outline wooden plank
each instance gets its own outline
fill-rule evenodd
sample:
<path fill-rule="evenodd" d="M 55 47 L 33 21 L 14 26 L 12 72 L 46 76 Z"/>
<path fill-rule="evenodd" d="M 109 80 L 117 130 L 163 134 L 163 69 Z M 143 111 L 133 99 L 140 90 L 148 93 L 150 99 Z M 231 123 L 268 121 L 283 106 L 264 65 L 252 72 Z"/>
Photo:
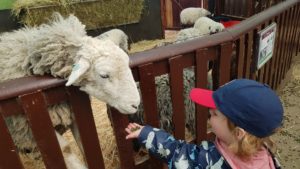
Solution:
<path fill-rule="evenodd" d="M 102 153 L 101 151 L 99 142 L 96 128 L 92 112 L 90 100 L 88 95 L 77 88 L 72 86 L 68 88 L 68 98 L 70 103 L 71 109 L 74 114 L 74 119 L 77 127 L 80 134 L 80 138 L 84 152 L 85 158 L 89 169 L 105 169 Z"/>
<path fill-rule="evenodd" d="M 291 26 L 292 22 L 295 22 L 292 19 L 292 9 L 290 9 L 292 8 L 288 9 L 288 15 L 287 19 L 288 19 L 286 27 L 287 31 L 286 29 L 286 37 L 285 35 L 286 39 L 284 49 L 285 50 L 284 54 L 285 60 L 284 58 L 284 63 L 283 67 L 284 66 L 282 74 L 282 78 L 283 80 L 288 70 L 288 63 L 290 55 L 289 54 L 289 48 L 291 40 Z"/>
<path fill-rule="evenodd" d="M 297 53 L 300 52 L 300 43 L 296 43 L 300 41 L 300 27 L 299 18 L 298 20 L 298 24 L 297 24 L 296 29 L 296 33 L 295 42 L 296 44 L 295 55 L 299 54 Z M 300 17 L 300 4 L 298 4 L 297 7 L 298 10 L 297 17 L 298 18 Z"/>
<path fill-rule="evenodd" d="M 273 55 L 267 63 L 266 63 L 263 76 L 262 78 L 262 82 L 264 83 L 268 83 L 266 84 L 270 85 L 268 82 L 268 78 L 270 77 L 269 70 L 270 72 L 270 68 L 272 63 L 271 64 L 273 57 Z M 266 27 L 272 24 L 272 20 L 268 21 L 265 22 Z M 274 53 L 274 48 L 273 51 Z"/>
<path fill-rule="evenodd" d="M 67 100 L 67 96 L 64 84 L 63 86 L 58 87 L 49 89 L 45 91 L 44 90 L 47 103 L 48 107 L 50 105 L 57 104 L 66 100 Z"/>
<path fill-rule="evenodd" d="M 114 132 L 115 138 L 116 136 L 116 141 L 119 152 L 120 162 L 120 168 L 123 169 L 133 169 L 135 168 L 133 151 L 132 144 L 131 140 L 125 140 L 126 135 L 127 135 L 124 129 L 126 128 L 129 123 L 127 116 L 124 115 L 119 112 L 115 109 L 113 108 L 109 108 L 110 111 L 108 112 L 111 118 Z"/>
<path fill-rule="evenodd" d="M 300 40 L 300 24 L 298 19 L 297 33 L 296 41 L 294 42 L 299 42 Z M 298 54 L 299 51 L 300 53 L 300 43 L 297 43 L 296 55 L 297 54 Z M 298 15 L 297 15 L 299 19 L 300 15 L 300 6 L 299 2 L 297 6 L 298 10 Z"/>
<path fill-rule="evenodd" d="M 260 49 L 256 48 L 258 47 L 258 42 L 259 44 L 258 40 L 257 42 L 258 34 L 257 33 L 263 29 L 264 27 L 265 29 L 265 24 L 259 26 L 258 27 L 255 32 L 255 36 L 256 34 L 257 36 L 254 37 L 254 45 L 255 49 L 254 54 L 253 58 L 254 57 L 256 61 L 255 65 L 252 66 L 256 67 L 257 63 L 258 51 Z M 257 81 L 261 82 L 262 84 L 263 82 L 263 77 L 265 72 L 265 68 L 266 64 L 264 66 L 263 64 L 263 68 L 262 66 L 258 71 Z"/>
<path fill-rule="evenodd" d="M 163 37 L 161 38 L 165 39 L 165 31 L 167 26 L 166 11 L 166 6 L 165 2 L 166 4 L 165 0 L 160 0 L 160 10 L 162 25 L 162 27 Z"/>
<path fill-rule="evenodd" d="M 165 0 L 165 7 L 166 27 L 168 28 L 172 28 L 174 27 L 173 22 L 173 15 L 172 4 L 172 0 Z"/>
<path fill-rule="evenodd" d="M 295 42 L 296 34 L 296 28 L 299 21 L 299 19 L 297 19 L 298 9 L 295 5 L 293 8 L 294 13 L 293 11 L 293 21 L 295 21 L 291 23 L 292 35 L 291 34 L 292 38 L 291 36 L 290 54 L 291 56 L 289 62 L 289 68 L 290 68 L 293 56 L 297 56 L 294 53 L 295 49 L 297 45 L 295 44 L 298 42 Z"/>
<path fill-rule="evenodd" d="M 142 96 L 144 111 L 145 122 L 150 125 L 159 128 L 159 113 L 157 109 L 157 102 L 156 91 L 155 80 L 153 72 L 154 71 L 154 67 L 152 63 L 150 63 L 145 65 L 139 66 L 140 83 L 140 87 Z"/>
<path fill-rule="evenodd" d="M 181 26 L 180 21 L 180 17 L 179 15 L 181 11 L 184 8 L 181 5 L 180 1 L 174 0 L 172 2 L 172 7 L 173 23 L 173 28 L 180 28 Z"/>
<path fill-rule="evenodd" d="M 174 127 L 175 129 L 173 135 L 174 133 L 175 138 L 184 140 L 185 138 L 185 114 L 186 114 L 184 106 L 184 89 L 183 84 L 184 86 L 183 75 L 183 67 L 181 63 L 182 63 L 182 55 L 180 55 L 169 59 L 170 71 L 170 84 L 171 96 L 173 112 L 173 121 Z"/>
<path fill-rule="evenodd" d="M 206 48 L 207 49 L 198 49 L 196 52 L 196 78 L 195 76 L 196 84 L 195 88 L 207 88 L 207 73 L 208 69 L 207 68 L 208 60 L 209 56 L 215 55 L 216 57 L 215 51 L 210 50 Z M 207 125 L 208 113 L 208 109 L 204 107 L 197 104 L 196 105 L 196 112 L 195 116 L 196 120 L 196 142 L 199 143 L 203 140 L 207 140 Z"/>
<path fill-rule="evenodd" d="M 290 51 L 290 56 L 288 62 L 288 68 L 290 68 L 292 60 L 293 57 L 297 55 L 294 52 L 296 47 L 296 43 L 298 42 L 295 42 L 296 32 L 297 25 L 299 21 L 300 20 L 296 18 L 298 18 L 297 15 L 298 10 L 297 9 L 299 8 L 293 7 L 293 16 L 292 20 L 296 22 L 292 22 L 291 24 L 292 34 L 291 33 L 292 38 L 291 36 L 290 48 L 289 53 Z"/>
<path fill-rule="evenodd" d="M 245 35 L 241 36 L 237 42 L 236 57 L 237 61 L 236 64 L 237 62 L 236 68 L 237 66 L 237 78 L 241 78 L 243 77 L 243 73 L 245 72 L 244 68 L 246 67 L 245 64 L 245 36 L 243 36 Z"/>
<path fill-rule="evenodd" d="M 232 42 L 228 42 L 228 43 L 221 44 L 220 55 L 220 65 L 219 74 L 220 72 L 219 80 L 219 84 L 220 86 L 225 84 L 226 83 L 230 80 L 230 69 L 231 65 L 232 49 Z"/>
<path fill-rule="evenodd" d="M 245 50 L 246 56 L 245 64 L 244 77 L 249 79 L 250 77 L 251 69 L 250 71 L 251 63 L 252 50 L 253 40 L 253 31 L 250 31 L 246 36 Z"/>
<path fill-rule="evenodd" d="M 275 38 L 274 46 L 273 55 L 270 61 L 270 65 L 267 76 L 268 76 L 266 80 L 266 82 L 273 90 L 273 83 L 274 67 L 276 59 L 276 51 L 277 53 L 276 45 L 278 42 L 277 43 L 278 37 L 278 32 L 277 32 L 276 32 L 275 37 Z M 276 18 L 273 18 L 270 22 L 271 25 L 273 22 L 277 23 Z M 277 30 L 275 30 L 278 31 L 278 27 L 277 26 Z"/>
<path fill-rule="evenodd" d="M 37 143 L 39 149 L 42 155 L 43 160 L 47 169 L 55 169 L 59 168 L 62 169 L 66 169 L 66 166 L 64 160 L 56 135 L 52 126 L 52 123 L 46 106 L 46 102 L 43 95 L 41 91 L 36 92 L 20 96 L 19 97 L 21 105 L 22 103 L 23 108 L 28 120 L 34 137 Z"/>
<path fill-rule="evenodd" d="M 157 101 L 156 90 L 154 74 L 154 65 L 151 63 L 148 64 L 139 66 L 140 86 L 142 97 L 144 110 L 144 114 L 145 122 L 150 125 L 158 128 L 160 127 L 159 122 L 159 113 L 157 109 Z M 150 160 L 155 162 L 151 162 L 152 168 L 154 168 L 161 169 L 163 166 L 162 162 L 152 158 L 151 156 Z"/>
<path fill-rule="evenodd" d="M 4 119 L 2 115 L 2 111 L 0 106 L 0 131 L 1 135 L 0 148 L 0 168 L 3 169 L 24 169 L 24 168 L 20 159 L 13 141 L 9 132 L 6 126 L 5 120 Z"/>
<path fill-rule="evenodd" d="M 276 44 L 275 49 L 276 49 L 275 52 L 275 56 L 276 58 L 274 70 L 275 70 L 274 74 L 273 83 L 272 82 L 273 89 L 276 89 L 278 85 L 277 80 L 278 82 L 278 76 L 279 72 L 280 62 L 281 54 L 280 56 L 281 51 L 280 47 L 282 43 L 282 29 L 283 23 L 281 22 L 283 22 L 282 18 L 283 20 L 282 14 L 277 17 L 277 35 L 278 33 L 277 38 L 275 44 Z"/>
<path fill-rule="evenodd" d="M 251 0 L 247 0 L 247 10 L 244 10 L 248 12 L 243 16 L 248 17 L 249 17 L 255 14 L 255 2 Z"/>
<path fill-rule="evenodd" d="M 7 117 L 14 115 L 15 115 L 19 114 L 24 113 L 22 106 L 20 105 L 19 104 L 15 98 L 11 98 L 13 99 L 3 100 L 1 102 L 2 112 L 1 112 L 4 118 Z"/>
<path fill-rule="evenodd" d="M 282 32 L 281 37 L 282 35 L 281 41 L 281 45 L 279 46 L 280 52 L 280 59 L 281 65 L 280 63 L 279 68 L 278 72 L 279 71 L 276 84 L 279 85 L 281 83 L 283 71 L 283 64 L 285 57 L 284 50 L 285 52 L 284 48 L 285 44 L 286 30 L 287 30 L 286 27 L 288 19 L 287 18 L 287 12 L 285 11 L 282 19 L 283 23 L 282 21 L 282 26 L 281 30 Z"/>

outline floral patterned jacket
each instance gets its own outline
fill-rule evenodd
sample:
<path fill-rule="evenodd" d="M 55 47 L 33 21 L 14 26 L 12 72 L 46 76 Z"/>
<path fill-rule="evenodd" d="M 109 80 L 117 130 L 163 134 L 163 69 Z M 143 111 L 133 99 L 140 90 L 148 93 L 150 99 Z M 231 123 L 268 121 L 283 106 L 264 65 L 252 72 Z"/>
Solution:
<path fill-rule="evenodd" d="M 226 161 L 221 155 L 218 151 L 213 142 L 203 141 L 200 145 L 190 144 L 184 141 L 180 140 L 175 140 L 174 137 L 162 130 L 148 126 L 145 126 L 142 130 L 140 134 L 138 139 L 141 144 L 153 155 L 167 163 L 169 169 L 229 169 L 231 168 Z"/>

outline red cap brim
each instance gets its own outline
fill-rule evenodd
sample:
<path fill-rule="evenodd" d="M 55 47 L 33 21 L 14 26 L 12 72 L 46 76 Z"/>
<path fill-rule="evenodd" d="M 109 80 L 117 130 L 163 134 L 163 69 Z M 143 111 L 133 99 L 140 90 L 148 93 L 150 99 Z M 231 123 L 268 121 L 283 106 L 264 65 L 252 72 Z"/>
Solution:
<path fill-rule="evenodd" d="M 209 108 L 216 109 L 216 106 L 212 96 L 213 92 L 214 91 L 208 90 L 203 89 L 195 88 L 190 91 L 190 96 L 191 100 L 198 104 Z"/>

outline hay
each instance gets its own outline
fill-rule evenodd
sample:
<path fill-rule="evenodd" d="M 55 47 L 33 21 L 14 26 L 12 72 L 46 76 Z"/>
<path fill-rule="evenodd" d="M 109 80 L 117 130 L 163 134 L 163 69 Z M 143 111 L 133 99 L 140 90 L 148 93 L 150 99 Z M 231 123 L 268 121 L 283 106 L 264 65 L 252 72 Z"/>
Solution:
<path fill-rule="evenodd" d="M 115 26 L 133 23 L 137 23 L 140 21 L 143 8 L 144 8 L 144 0 L 82 0 L 17 0 L 14 4 L 12 10 L 14 15 L 18 17 L 23 24 L 31 26 L 39 25 L 47 21 L 53 12 L 58 12 L 65 16 L 72 13 L 80 19 L 86 26 L 88 30 L 101 28 L 108 27 L 115 27 Z"/>
<path fill-rule="evenodd" d="M 172 42 L 175 41 L 178 31 L 174 31 L 170 30 L 171 31 L 165 31 L 165 39 L 148 40 L 144 40 L 131 44 L 131 48 L 129 52 L 130 54 L 134 53 L 141 52 L 151 49 L 155 48 L 158 45 L 162 43 L 168 42 Z"/>
<path fill-rule="evenodd" d="M 120 163 L 118 155 L 119 155 L 116 142 L 115 137 L 112 126 L 107 113 L 106 104 L 94 98 L 91 98 L 91 102 L 93 113 L 94 118 L 98 135 L 103 156 L 104 160 L 105 168 L 108 169 L 113 169 L 120 168 Z"/>

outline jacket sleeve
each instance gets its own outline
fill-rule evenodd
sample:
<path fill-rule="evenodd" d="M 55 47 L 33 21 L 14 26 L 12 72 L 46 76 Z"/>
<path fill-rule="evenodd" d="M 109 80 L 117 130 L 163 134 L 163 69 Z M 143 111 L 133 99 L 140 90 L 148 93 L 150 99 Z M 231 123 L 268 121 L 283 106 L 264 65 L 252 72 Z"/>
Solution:
<path fill-rule="evenodd" d="M 155 156 L 163 161 L 168 164 L 169 168 L 182 168 L 187 169 L 194 168 L 199 169 L 208 167 L 225 168 L 221 166 L 224 164 L 224 159 L 217 150 L 212 142 L 203 141 L 200 145 L 190 144 L 186 142 L 181 140 L 177 140 L 172 136 L 168 133 L 162 130 L 148 126 L 145 126 L 142 130 L 140 134 L 138 139 L 140 143 L 149 151 L 149 153 Z"/>

